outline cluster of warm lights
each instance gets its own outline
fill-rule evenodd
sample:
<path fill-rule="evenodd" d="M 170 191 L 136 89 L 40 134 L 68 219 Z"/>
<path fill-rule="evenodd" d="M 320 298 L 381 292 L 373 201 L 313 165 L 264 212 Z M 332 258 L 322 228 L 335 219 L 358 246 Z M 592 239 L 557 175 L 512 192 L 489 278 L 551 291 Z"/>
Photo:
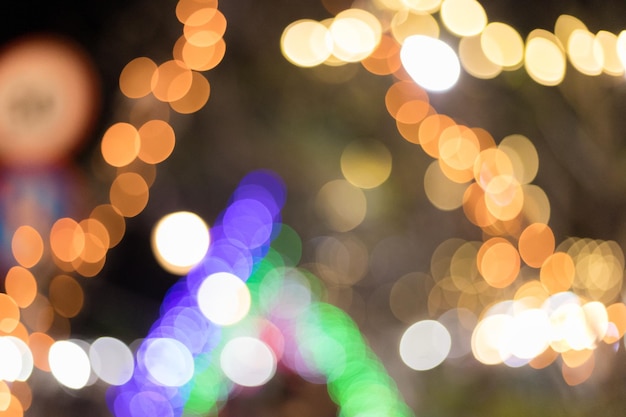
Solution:
<path fill-rule="evenodd" d="M 404 140 L 419 145 L 434 160 L 425 173 L 424 190 L 434 207 L 447 211 L 461 208 L 468 220 L 483 231 L 483 241 L 467 241 L 455 238 L 443 242 L 433 254 L 429 274 L 409 274 L 397 282 L 391 292 L 391 310 L 401 321 L 415 320 L 405 309 L 415 291 L 426 291 L 429 314 L 440 318 L 413 323 L 406 331 L 400 343 L 400 355 L 407 365 L 418 370 L 432 369 L 448 358 L 458 358 L 472 353 L 481 363 L 543 368 L 561 356 L 563 378 L 570 385 L 581 384 L 593 374 L 595 353 L 601 344 L 616 344 L 626 332 L 626 306 L 619 301 L 625 264 L 623 252 L 616 242 L 569 238 L 558 245 L 549 224 L 550 204 L 544 191 L 532 183 L 538 170 L 538 153 L 530 140 L 521 135 L 510 135 L 497 143 L 487 130 L 462 125 L 431 107 L 426 90 L 441 91 L 452 87 L 459 76 L 460 64 L 469 74 L 481 78 L 494 78 L 503 70 L 516 70 L 523 66 L 536 82 L 553 86 L 564 80 L 567 57 L 574 68 L 587 75 L 624 74 L 625 31 L 617 36 L 602 30 L 594 36 L 579 19 L 564 14 L 557 20 L 554 34 L 538 29 L 530 33 L 525 43 L 514 27 L 498 22 L 489 23 L 483 7 L 475 0 L 412 1 L 376 0 L 365 10 L 349 9 L 336 16 L 364 16 L 361 27 L 384 27 L 379 42 L 360 63 L 369 71 L 379 75 L 392 75 L 397 79 L 385 95 L 386 106 Z M 342 155 L 342 169 L 347 181 L 336 180 L 323 186 L 318 195 L 318 210 L 333 230 L 344 233 L 359 225 L 365 216 L 366 201 L 355 175 L 367 181 L 367 174 L 346 172 Z M 357 239 L 348 236 L 323 239 L 318 242 L 316 270 L 331 284 L 346 288 L 359 281 L 367 272 L 367 248 Z M 289 61 L 302 67 L 332 63 L 332 44 L 331 20 L 320 23 L 302 20 L 289 25 L 283 33 L 282 52 Z M 433 14 L 437 12 L 447 30 L 460 38 L 458 55 L 439 38 L 439 25 Z M 351 165 L 371 165 L 371 157 L 355 158 Z M 352 258 L 352 262 L 340 261 L 341 254 Z M 375 15 L 380 26 L 370 23 Z"/>
<path fill-rule="evenodd" d="M 354 8 L 343 11 L 336 16 L 342 24 L 337 25 L 333 19 L 317 22 L 305 19 L 294 22 L 285 29 L 281 42 L 283 53 L 288 60 L 298 66 L 336 65 L 360 60 L 366 68 L 376 74 L 393 74 L 403 66 L 406 71 L 414 77 L 416 82 L 428 90 L 439 91 L 452 87 L 458 79 L 460 64 L 467 73 L 478 78 L 493 79 L 503 71 L 514 71 L 524 67 L 531 78 L 538 83 L 549 86 L 558 85 L 564 79 L 568 60 L 574 68 L 583 74 L 593 76 L 604 74 L 622 76 L 626 65 L 626 31 L 616 34 L 603 30 L 593 34 L 581 20 L 569 15 L 562 15 L 557 19 L 553 32 L 543 29 L 535 29 L 524 38 L 514 27 L 502 22 L 490 22 L 482 5 L 477 0 L 435 0 L 431 1 L 373 0 L 366 10 Z M 458 53 L 440 39 L 441 23 L 449 33 L 458 38 Z M 356 51 L 345 58 L 342 52 L 346 49 Z M 350 35 L 334 26 L 349 27 Z M 433 15 L 438 12 L 439 22 Z M 376 37 L 380 42 L 371 44 Z M 351 45 L 347 49 L 341 45 Z"/>
<path fill-rule="evenodd" d="M 174 149 L 176 133 L 164 117 L 135 124 L 122 122 L 114 124 L 104 132 L 101 143 L 103 161 L 117 170 L 109 190 L 109 203 L 99 205 L 83 220 L 64 217 L 55 221 L 48 233 L 28 225 L 18 227 L 11 238 L 11 250 L 17 264 L 9 269 L 5 281 L 5 293 L 0 294 L 0 354 L 3 372 L 0 378 L 0 409 L 5 415 L 20 416 L 30 407 L 32 395 L 27 380 L 34 367 L 53 374 L 61 384 L 77 390 L 100 379 L 109 384 L 120 385 L 128 381 L 133 371 L 133 359 L 130 349 L 114 338 L 101 338 L 90 344 L 80 340 L 66 340 L 70 334 L 70 319 L 79 314 L 83 306 L 84 294 L 76 275 L 94 278 L 103 268 L 108 250 L 120 243 L 125 231 L 125 220 L 142 212 L 148 203 L 150 187 L 154 178 L 154 166 L 168 158 Z M 210 89 L 203 72 L 214 68 L 223 58 L 225 47 L 223 36 L 227 22 L 214 1 L 181 0 L 176 7 L 176 15 L 184 26 L 183 34 L 173 48 L 173 59 L 158 66 L 146 57 L 134 59 L 121 71 L 119 88 L 128 99 L 138 99 L 152 94 L 156 100 L 168 103 L 175 112 L 186 114 L 196 112 L 208 101 Z M 194 218 L 193 230 L 198 238 L 193 249 L 182 254 L 160 247 L 162 240 L 156 240 L 158 260 L 172 272 L 184 274 L 203 257 L 208 245 L 208 229 L 194 227 L 203 223 Z M 48 256 L 62 272 L 51 278 L 35 278 L 35 271 L 47 261 Z M 189 216 L 184 215 L 175 217 L 184 232 L 189 230 Z M 167 232 L 164 226 L 158 236 Z"/>

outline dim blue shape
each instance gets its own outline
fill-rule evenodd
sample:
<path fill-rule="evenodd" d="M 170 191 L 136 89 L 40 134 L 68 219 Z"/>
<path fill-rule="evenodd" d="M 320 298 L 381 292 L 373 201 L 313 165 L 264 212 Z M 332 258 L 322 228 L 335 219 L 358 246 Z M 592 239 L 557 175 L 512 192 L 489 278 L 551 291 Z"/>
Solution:
<path fill-rule="evenodd" d="M 156 392 L 150 391 L 146 391 L 144 392 L 140 392 L 133 396 L 129 403 L 130 413 L 131 417 L 143 417 L 147 416 L 156 417 L 174 417 L 174 412 L 171 404 L 169 400 Z"/>
<path fill-rule="evenodd" d="M 282 178 L 272 171 L 266 170 L 258 170 L 248 174 L 240 181 L 238 189 L 235 191 L 234 196 L 237 197 L 242 194 L 244 198 L 254 198 L 254 197 L 246 194 L 252 189 L 248 188 L 249 185 L 259 186 L 264 190 L 263 194 L 267 193 L 270 194 L 279 210 L 283 207 L 286 200 L 286 187 Z"/>

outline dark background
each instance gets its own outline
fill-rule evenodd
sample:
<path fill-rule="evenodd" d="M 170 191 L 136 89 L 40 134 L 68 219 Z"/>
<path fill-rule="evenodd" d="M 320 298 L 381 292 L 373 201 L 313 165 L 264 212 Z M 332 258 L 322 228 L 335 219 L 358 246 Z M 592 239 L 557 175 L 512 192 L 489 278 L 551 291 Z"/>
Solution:
<path fill-rule="evenodd" d="M 219 215 L 239 180 L 252 169 L 265 168 L 274 170 L 286 181 L 288 196 L 282 219 L 299 233 L 304 243 L 305 263 L 315 237 L 332 234 L 312 209 L 315 195 L 323 183 L 341 177 L 339 158 L 344 147 L 355 138 L 377 138 L 393 153 L 392 177 L 381 187 L 385 199 L 375 215 L 353 232 L 374 249 L 377 242 L 398 237 L 411 244 L 402 252 L 389 254 L 389 269 L 377 276 L 368 275 L 356 288 L 363 304 L 353 304 L 349 310 L 419 416 L 555 416 L 622 415 L 626 409 L 622 392 L 626 387 L 623 345 L 616 355 L 606 351 L 605 378 L 575 388 L 567 387 L 554 366 L 541 371 L 482 366 L 475 364 L 447 365 L 419 374 L 400 363 L 396 348 L 403 326 L 366 302 L 377 289 L 389 287 L 399 276 L 410 271 L 428 271 L 431 252 L 446 238 L 480 239 L 479 231 L 467 222 L 460 210 L 444 213 L 431 206 L 423 192 L 423 174 L 431 160 L 418 148 L 402 140 L 384 106 L 384 95 L 393 78 L 374 76 L 355 64 L 346 69 L 326 69 L 352 73 L 344 83 L 320 82 L 319 69 L 298 69 L 287 62 L 280 53 L 279 41 L 283 28 L 298 18 L 322 19 L 331 16 L 318 0 L 222 1 L 219 7 L 227 18 L 226 55 L 218 67 L 206 73 L 212 88 L 208 105 L 193 115 L 172 115 L 171 121 L 178 137 L 174 154 L 158 167 L 148 206 L 139 216 L 128 220 L 125 239 L 109 253 L 105 268 L 98 277 L 84 282 L 87 300 L 82 314 L 72 321 L 73 336 L 89 340 L 104 334 L 117 337 L 128 343 L 144 335 L 156 317 L 163 294 L 178 279 L 161 270 L 152 256 L 149 239 L 152 226 L 163 215 L 176 210 L 194 211 L 210 223 Z M 626 201 L 626 87 L 623 77 L 585 77 L 569 67 L 565 81 L 558 87 L 540 87 L 521 70 L 502 74 L 493 80 L 477 80 L 463 72 L 459 84 L 447 93 L 430 95 L 436 110 L 466 124 L 488 129 L 496 140 L 518 132 L 530 138 L 539 152 L 540 166 L 536 182 L 548 193 L 553 211 L 550 222 L 558 242 L 568 236 L 613 239 L 625 247 L 624 208 Z M 92 191 L 88 206 L 105 202 L 107 186 L 98 176 L 96 158 L 100 138 L 109 125 L 124 119 L 125 102 L 116 85 L 120 71 L 133 57 L 146 56 L 159 63 L 171 57 L 171 48 L 183 29 L 174 16 L 175 1 L 133 0 L 87 1 L 16 1 L 3 3 L 0 41 L 5 43 L 32 32 L 49 32 L 66 35 L 82 45 L 94 61 L 101 83 L 101 105 L 98 120 L 75 162 Z M 499 1 L 482 1 L 490 21 L 502 21 L 515 27 L 524 37 L 534 28 L 552 29 L 559 14 L 571 14 L 583 20 L 591 31 L 608 30 L 618 34 L 626 25 L 626 4 L 621 1 Z M 32 379 L 34 401 L 29 416 L 107 416 L 103 387 L 97 385 L 76 392 L 59 388 L 51 378 L 36 372 Z M 236 399 L 226 415 L 287 415 L 287 405 L 296 398 L 300 415 L 333 415 L 321 388 L 301 383 L 301 390 L 284 391 L 287 382 L 278 376 L 271 387 L 248 399 Z M 271 389 L 282 389 L 280 397 Z"/>

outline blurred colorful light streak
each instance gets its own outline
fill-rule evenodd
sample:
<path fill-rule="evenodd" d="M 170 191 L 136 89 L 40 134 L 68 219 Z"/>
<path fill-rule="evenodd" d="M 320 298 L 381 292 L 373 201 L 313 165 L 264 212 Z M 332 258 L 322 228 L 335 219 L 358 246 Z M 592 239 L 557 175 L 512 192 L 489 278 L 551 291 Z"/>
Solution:
<path fill-rule="evenodd" d="M 375 411 L 401 416 L 411 416 L 412 412 L 400 397 L 396 386 L 365 342 L 356 326 L 349 316 L 337 308 L 321 301 L 322 285 L 312 274 L 294 267 L 301 257 L 301 243 L 295 231 L 281 222 L 280 210 L 285 201 L 285 188 L 281 179 L 269 171 L 255 171 L 243 179 L 212 230 L 213 241 L 204 260 L 169 290 L 162 304 L 161 315 L 135 353 L 137 362 L 132 378 L 126 384 L 110 388 L 107 397 L 109 408 L 119 417 L 131 417 L 142 415 L 166 416 L 195 415 L 210 412 L 223 402 L 237 385 L 228 379 L 227 374 L 220 366 L 220 355 L 223 347 L 234 340 L 253 340 L 264 349 L 269 348 L 274 358 L 306 379 L 327 383 L 331 398 L 342 408 L 342 415 L 349 416 Z M 249 285 L 252 302 L 250 314 L 239 322 L 228 326 L 220 326 L 206 318 L 199 306 L 199 290 L 206 277 L 222 273 L 234 275 Z M 253 369 L 261 375 L 249 380 L 251 384 L 261 384 L 270 379 L 275 371 L 270 362 L 268 370 Z"/>

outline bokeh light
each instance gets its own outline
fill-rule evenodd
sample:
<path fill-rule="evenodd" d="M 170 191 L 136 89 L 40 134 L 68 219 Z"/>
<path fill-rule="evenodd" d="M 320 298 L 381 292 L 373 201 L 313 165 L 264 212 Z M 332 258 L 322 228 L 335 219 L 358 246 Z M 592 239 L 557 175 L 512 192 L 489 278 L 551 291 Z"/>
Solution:
<path fill-rule="evenodd" d="M 194 367 L 193 358 L 186 346 L 176 339 L 168 338 L 148 339 L 143 346 L 143 350 L 138 353 L 138 359 L 145 368 L 152 379 L 159 384 L 168 387 L 178 387 L 183 385 L 189 381 L 192 377 L 194 372 Z"/>
<path fill-rule="evenodd" d="M 208 227 L 204 220 L 195 213 L 187 212 L 175 212 L 167 215 L 160 219 L 153 228 L 152 239 L 153 252 L 160 265 L 169 272 L 179 275 L 184 275 L 204 258 L 210 243 L 210 235 Z"/>
<path fill-rule="evenodd" d="M 463 37 L 474 36 L 480 34 L 487 24 L 487 16 L 485 10 L 479 2 L 474 0 L 444 0 L 441 5 L 441 18 L 445 26 L 453 33 L 458 36 Z"/>
<path fill-rule="evenodd" d="M 81 389 L 88 383 L 91 371 L 91 367 L 88 355 L 82 348 L 75 343 L 69 340 L 56 341 L 50 346 L 48 359 L 51 373 L 60 384 L 72 389 Z"/>
<path fill-rule="evenodd" d="M 342 232 L 346 232 L 355 228 L 364 221 L 367 210 L 367 201 L 365 195 L 361 189 L 344 180 L 335 180 L 327 183 L 320 189 L 316 197 L 315 204 L 316 211 L 332 230 Z"/>
<path fill-rule="evenodd" d="M 451 337 L 449 332 L 442 324 L 437 321 L 431 320 L 425 320 L 416 323 L 409 327 L 404 333 L 400 341 L 400 355 L 404 363 L 413 369 L 421 371 L 432 369 L 444 361 L 448 354 L 451 348 Z"/>
<path fill-rule="evenodd" d="M 276 359 L 272 350 L 262 341 L 258 339 L 250 337 L 241 337 L 232 339 L 225 344 L 220 355 L 220 364 L 225 375 L 238 385 L 251 387 L 263 385 L 269 381 L 274 375 L 277 366 Z"/>
<path fill-rule="evenodd" d="M 388 149 L 381 143 L 377 141 L 354 141 L 347 146 L 342 153 L 340 160 L 341 167 L 344 177 L 354 186 L 365 189 L 375 188 L 385 182 L 391 173 L 392 165 L 391 155 Z"/>
<path fill-rule="evenodd" d="M 238 277 L 232 274 L 225 272 L 211 274 L 205 278 L 200 287 L 198 293 L 198 304 L 202 312 L 208 319 L 217 324 L 222 325 L 231 325 L 237 323 L 247 315 L 250 308 L 251 299 L 249 290 L 243 281 Z"/>
<path fill-rule="evenodd" d="M 111 385 L 121 385 L 129 381 L 132 376 L 134 369 L 134 360 L 133 355 L 129 348 L 124 343 L 117 339 L 110 337 L 100 337 L 91 344 L 89 351 L 89 356 L 92 368 L 96 375 L 103 381 Z"/>
<path fill-rule="evenodd" d="M 455 52 L 449 45 L 442 41 L 431 37 L 420 35 L 412 35 L 404 40 L 401 51 L 401 59 L 404 67 L 417 84 L 430 91 L 444 91 L 449 89 L 455 85 L 460 75 L 460 64 L 457 56 Z"/>

